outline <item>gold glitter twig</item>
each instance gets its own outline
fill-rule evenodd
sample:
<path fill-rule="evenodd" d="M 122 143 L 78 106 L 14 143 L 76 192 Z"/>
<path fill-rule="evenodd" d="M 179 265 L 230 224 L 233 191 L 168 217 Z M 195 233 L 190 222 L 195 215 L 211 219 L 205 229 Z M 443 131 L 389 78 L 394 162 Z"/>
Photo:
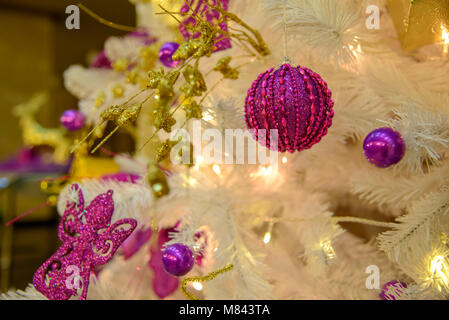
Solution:
<path fill-rule="evenodd" d="M 234 268 L 234 265 L 230 264 L 228 264 L 223 268 L 216 271 L 210 273 L 205 276 L 201 277 L 195 277 L 187 278 L 182 281 L 181 288 L 182 293 L 189 299 L 192 300 L 201 300 L 193 294 L 187 290 L 187 285 L 192 282 L 207 282 L 212 280 L 219 275 L 230 271 Z"/>
<path fill-rule="evenodd" d="M 78 3 L 77 6 L 94 19 L 103 24 L 109 27 L 123 31 L 127 31 L 131 32 L 136 30 L 136 28 L 118 24 L 107 20 L 103 18 L 91 10 L 80 3 Z"/>

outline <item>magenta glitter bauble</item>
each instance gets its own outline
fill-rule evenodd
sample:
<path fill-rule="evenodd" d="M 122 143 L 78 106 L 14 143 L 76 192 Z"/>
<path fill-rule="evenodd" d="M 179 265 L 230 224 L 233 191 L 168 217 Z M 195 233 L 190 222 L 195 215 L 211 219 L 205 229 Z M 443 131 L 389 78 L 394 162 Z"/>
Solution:
<path fill-rule="evenodd" d="M 159 58 L 162 64 L 167 67 L 172 68 L 177 66 L 181 61 L 172 60 L 172 57 L 179 47 L 179 44 L 175 42 L 169 42 L 162 45 L 159 52 Z"/>
<path fill-rule="evenodd" d="M 386 300 L 397 300 L 397 298 L 400 298 L 407 288 L 407 284 L 396 280 L 392 280 L 394 281 L 387 282 L 383 287 L 380 294 L 379 295 L 381 299 Z"/>
<path fill-rule="evenodd" d="M 289 64 L 284 64 L 276 70 L 272 68 L 259 75 L 249 90 L 245 102 L 245 120 L 248 128 L 255 138 L 262 145 L 281 152 L 293 152 L 311 148 L 315 144 L 319 142 L 327 133 L 328 129 L 332 124 L 334 102 L 331 98 L 331 92 L 328 88 L 326 83 L 319 75 L 308 69 L 300 66 L 294 68 Z"/>
<path fill-rule="evenodd" d="M 67 130 L 72 131 L 76 131 L 81 129 L 84 125 L 85 121 L 85 117 L 80 111 L 76 110 L 66 110 L 61 116 L 60 121 L 61 123 Z"/>
<path fill-rule="evenodd" d="M 178 243 L 176 243 L 167 247 L 164 252 L 162 256 L 162 262 L 165 270 L 170 274 L 176 276 L 182 276 L 188 273 L 193 267 L 195 262 L 194 255 L 192 251 L 188 246 Z"/>

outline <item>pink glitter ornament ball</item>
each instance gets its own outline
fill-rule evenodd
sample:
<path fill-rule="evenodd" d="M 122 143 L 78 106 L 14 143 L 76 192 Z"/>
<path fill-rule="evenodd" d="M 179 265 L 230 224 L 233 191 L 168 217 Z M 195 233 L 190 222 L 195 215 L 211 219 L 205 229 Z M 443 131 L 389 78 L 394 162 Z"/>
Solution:
<path fill-rule="evenodd" d="M 392 280 L 394 281 L 387 282 L 383 287 L 380 294 L 379 295 L 381 299 L 386 300 L 396 300 L 402 296 L 405 292 L 407 288 L 407 284 L 396 280 Z"/>
<path fill-rule="evenodd" d="M 245 118 L 248 129 L 252 132 L 254 137 L 261 144 L 279 152 L 289 151 L 291 153 L 310 148 L 321 140 L 327 133 L 328 129 L 332 124 L 334 102 L 331 98 L 331 92 L 328 88 L 326 83 L 319 75 L 308 69 L 300 66 L 294 67 L 286 63 L 276 70 L 272 68 L 259 75 L 249 90 L 245 102 Z"/>

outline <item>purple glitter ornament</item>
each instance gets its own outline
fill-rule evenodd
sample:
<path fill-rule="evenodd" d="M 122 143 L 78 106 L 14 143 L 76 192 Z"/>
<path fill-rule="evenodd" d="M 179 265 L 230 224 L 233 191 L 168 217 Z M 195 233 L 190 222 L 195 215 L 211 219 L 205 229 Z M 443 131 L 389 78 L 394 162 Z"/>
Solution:
<path fill-rule="evenodd" d="M 175 42 L 169 42 L 162 45 L 159 52 L 159 56 L 161 63 L 167 67 L 172 68 L 177 66 L 180 62 L 181 61 L 176 61 L 172 60 L 172 57 L 179 47 L 179 44 Z"/>
<path fill-rule="evenodd" d="M 162 256 L 162 262 L 165 269 L 169 274 L 176 276 L 182 276 L 186 274 L 193 268 L 195 261 L 193 253 L 190 248 L 182 244 L 178 243 L 167 247 Z"/>
<path fill-rule="evenodd" d="M 402 159 L 405 153 L 405 142 L 399 133 L 390 128 L 384 128 L 377 129 L 368 134 L 364 141 L 363 147 L 365 155 L 369 162 L 370 162 L 376 166 L 383 168 L 388 167 L 397 163 Z"/>
<path fill-rule="evenodd" d="M 61 124 L 68 130 L 71 131 L 77 131 L 81 129 L 84 125 L 85 121 L 85 117 L 82 113 L 77 110 L 66 110 L 62 115 L 60 119 Z"/>
<path fill-rule="evenodd" d="M 33 279 L 33 286 L 50 300 L 67 300 L 76 295 L 81 301 L 86 299 L 90 277 L 97 266 L 107 263 L 113 256 L 116 251 L 128 236 L 133 232 L 137 225 L 136 219 L 121 219 L 111 225 L 111 221 L 114 210 L 113 191 L 109 190 L 105 194 L 101 194 L 91 201 L 90 205 L 84 208 L 84 197 L 79 185 L 73 184 L 71 192 L 78 197 L 75 202 L 67 201 L 66 208 L 58 228 L 58 235 L 62 243 L 58 250 L 35 272 Z M 77 292 L 82 289 L 81 294 Z"/>
<path fill-rule="evenodd" d="M 158 243 L 157 247 L 150 247 L 151 258 L 147 265 L 153 270 L 154 277 L 153 278 L 153 290 L 160 299 L 164 299 L 170 295 L 178 288 L 179 284 L 179 279 L 176 277 L 166 272 L 165 267 L 163 263 L 163 255 L 162 248 L 166 242 L 170 241 L 169 234 L 176 231 L 176 227 L 172 227 L 174 228 L 160 230 L 158 236 Z"/>
<path fill-rule="evenodd" d="M 381 299 L 386 300 L 395 300 L 401 296 L 404 292 L 407 287 L 406 283 L 394 280 L 394 281 L 387 282 L 383 287 L 381 292 L 379 295 Z"/>
<path fill-rule="evenodd" d="M 194 27 L 197 22 L 190 11 L 190 7 L 194 11 L 195 15 L 204 16 L 207 21 L 212 25 L 216 25 L 220 17 L 219 11 L 211 8 L 202 0 L 186 0 L 184 5 L 181 9 L 181 13 L 185 15 L 189 14 L 187 18 L 179 25 L 180 32 L 186 40 L 198 38 L 201 34 L 199 31 L 192 35 L 187 28 L 189 26 Z M 232 47 L 230 39 L 222 34 L 215 39 L 214 52 L 224 50 Z M 211 3 L 215 6 L 220 6 L 224 11 L 228 11 L 229 0 L 212 0 Z M 226 20 L 218 24 L 221 30 L 228 31 Z"/>
<path fill-rule="evenodd" d="M 247 126 L 255 139 L 262 145 L 281 152 L 287 151 L 291 153 L 310 148 L 321 140 L 327 133 L 328 129 L 332 124 L 332 119 L 334 115 L 333 107 L 334 103 L 331 97 L 331 92 L 328 88 L 326 83 L 319 75 L 308 69 L 300 66 L 294 68 L 289 64 L 284 64 L 276 70 L 272 68 L 259 75 L 249 90 L 245 102 L 245 118 Z"/>

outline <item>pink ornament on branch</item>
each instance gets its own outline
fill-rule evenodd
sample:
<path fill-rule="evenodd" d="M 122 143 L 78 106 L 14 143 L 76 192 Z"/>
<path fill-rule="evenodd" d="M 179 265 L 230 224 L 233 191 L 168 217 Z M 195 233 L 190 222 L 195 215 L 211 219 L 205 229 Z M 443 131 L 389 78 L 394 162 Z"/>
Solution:
<path fill-rule="evenodd" d="M 286 63 L 277 69 L 272 68 L 259 75 L 249 90 L 245 102 L 245 118 L 247 126 L 255 138 L 262 145 L 281 152 L 287 151 L 291 153 L 308 149 L 321 140 L 327 133 L 328 129 L 332 124 L 334 102 L 331 98 L 331 93 L 321 76 L 302 66 L 294 67 Z"/>
<path fill-rule="evenodd" d="M 137 225 L 136 219 L 122 219 L 111 225 L 111 221 L 114 210 L 113 191 L 109 190 L 105 194 L 101 194 L 91 201 L 90 205 L 84 208 L 84 197 L 82 191 L 78 185 L 74 184 L 71 191 L 78 196 L 76 201 L 68 201 L 65 211 L 58 228 L 58 235 L 63 245 L 35 272 L 33 279 L 33 283 L 36 289 L 51 300 L 66 300 L 79 295 L 79 300 L 86 300 L 90 277 L 97 266 L 105 264 L 109 261 L 125 239 L 133 232 Z"/>

